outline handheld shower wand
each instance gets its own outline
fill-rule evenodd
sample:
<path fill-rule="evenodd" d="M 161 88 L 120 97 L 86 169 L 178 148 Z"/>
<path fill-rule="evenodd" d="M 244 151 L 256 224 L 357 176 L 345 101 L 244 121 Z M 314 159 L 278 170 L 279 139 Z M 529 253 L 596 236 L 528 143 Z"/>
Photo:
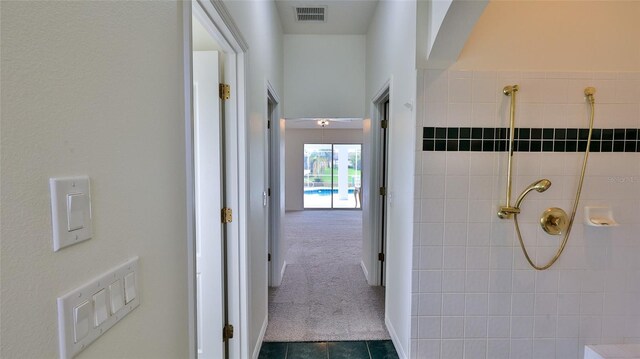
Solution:
<path fill-rule="evenodd" d="M 547 179 L 541 179 L 529 185 L 518 197 L 514 205 L 510 206 L 513 147 L 514 137 L 515 97 L 515 93 L 518 89 L 516 84 L 513 86 L 506 86 L 503 91 L 505 95 L 511 96 L 510 123 L 509 153 L 507 187 L 507 193 L 506 206 L 501 206 L 497 216 L 503 219 L 513 217 L 517 236 L 521 247 L 526 259 L 533 268 L 537 270 L 545 270 L 552 266 L 558 259 L 565 249 L 571 230 L 573 226 L 582 189 L 589 155 L 590 151 L 593 128 L 595 108 L 595 88 L 591 87 L 585 88 L 584 94 L 590 107 L 590 116 L 588 137 L 581 172 L 571 216 L 569 217 L 565 211 L 560 208 L 555 207 L 549 208 L 544 211 L 540 219 L 540 223 L 545 232 L 552 235 L 560 235 L 565 234 L 563 240 L 553 258 L 543 265 L 536 265 L 530 257 L 522 237 L 518 220 L 518 216 L 521 211 L 520 207 L 526 196 L 534 190 L 541 193 L 547 190 L 551 185 L 551 181 Z"/>

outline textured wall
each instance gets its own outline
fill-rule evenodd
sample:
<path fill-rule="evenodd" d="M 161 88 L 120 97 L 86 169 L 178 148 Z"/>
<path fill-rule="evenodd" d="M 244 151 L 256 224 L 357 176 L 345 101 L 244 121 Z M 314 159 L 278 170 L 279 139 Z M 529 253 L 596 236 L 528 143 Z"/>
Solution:
<path fill-rule="evenodd" d="M 581 359 L 585 344 L 638 342 L 640 338 L 640 313 L 637 304 L 640 299 L 640 267 L 636 259 L 640 253 L 637 234 L 640 229 L 640 168 L 639 153 L 592 153 L 575 224 L 565 252 L 549 271 L 535 271 L 528 266 L 517 242 L 512 220 L 500 220 L 496 215 L 497 207 L 505 202 L 506 152 L 420 151 L 416 172 L 416 231 L 414 241 L 412 324 L 413 356 L 417 358 L 542 358 Z M 501 93 L 505 84 L 520 84 L 516 127 L 587 128 L 589 111 L 583 95 L 584 86 L 591 85 L 597 87 L 595 128 L 640 128 L 640 73 L 489 72 L 483 71 L 427 71 L 419 77 L 419 98 L 424 110 L 418 121 L 426 127 L 508 127 L 508 98 Z M 535 180 L 548 177 L 554 184 L 545 193 L 532 193 L 522 205 L 521 228 L 531 254 L 539 264 L 548 260 L 556 250 L 561 238 L 546 235 L 537 223 L 539 214 L 548 207 L 560 207 L 571 213 L 583 152 L 517 152 L 514 156 L 514 197 Z M 614 228 L 594 228 L 583 225 L 583 208 L 589 205 L 610 205 L 621 225 Z"/>
<path fill-rule="evenodd" d="M 371 117 L 373 97 L 382 89 L 386 82 L 390 82 L 390 108 L 388 166 L 388 205 L 387 220 L 386 307 L 385 319 L 397 349 L 401 356 L 409 355 L 410 331 L 410 294 L 411 288 L 410 277 L 411 269 L 409 261 L 411 254 L 413 209 L 411 205 L 413 198 L 413 170 L 415 155 L 414 149 L 416 130 L 414 106 L 416 93 L 416 1 L 382 1 L 378 5 L 367 35 L 366 109 Z M 363 208 L 367 207 L 368 202 L 378 198 L 374 186 L 370 185 L 371 178 L 364 176 L 363 181 Z M 363 209 L 363 239 L 371 236 L 369 229 L 373 226 L 368 217 L 370 213 Z M 365 139 L 365 145 L 372 142 Z M 364 154 L 370 153 L 365 147 Z"/>
<path fill-rule="evenodd" d="M 141 305 L 89 347 L 80 357 L 178 358 L 188 356 L 187 330 L 186 245 L 184 135 L 182 92 L 182 46 L 181 5 L 177 3 L 109 2 L 2 2 L 2 119 L 1 184 L 2 188 L 1 307 L 1 358 L 58 358 L 56 298 L 135 255 L 140 256 L 139 289 Z M 52 249 L 48 178 L 55 176 L 65 176 L 84 174 L 91 176 L 94 234 L 92 239 L 54 253 Z"/>
<path fill-rule="evenodd" d="M 284 117 L 291 118 L 343 117 L 348 118 L 363 118 L 365 111 L 363 100 L 365 93 L 365 36 L 361 35 L 284 35 L 285 95 L 287 101 L 284 110 Z"/>

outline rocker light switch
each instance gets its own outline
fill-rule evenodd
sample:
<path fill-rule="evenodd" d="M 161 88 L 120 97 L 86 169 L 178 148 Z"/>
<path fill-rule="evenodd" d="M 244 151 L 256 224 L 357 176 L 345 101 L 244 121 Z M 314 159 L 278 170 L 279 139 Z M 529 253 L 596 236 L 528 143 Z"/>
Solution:
<path fill-rule="evenodd" d="M 72 231 L 84 228 L 84 208 L 86 205 L 86 195 L 79 193 L 67 195 L 67 213 L 68 231 Z"/>
<path fill-rule="evenodd" d="M 89 331 L 90 325 L 90 320 L 92 313 L 92 307 L 90 301 L 86 301 L 74 308 L 74 342 L 76 343 L 83 339 L 87 335 Z"/>
<path fill-rule="evenodd" d="M 111 306 L 111 314 L 117 313 L 124 305 L 124 300 L 122 284 L 121 280 L 117 280 L 109 285 L 110 300 Z"/>
<path fill-rule="evenodd" d="M 57 178 L 50 178 L 51 208 L 53 232 L 53 250 L 58 251 L 63 248 L 91 238 L 92 233 L 91 199 L 89 178 L 85 176 L 81 177 Z"/>
<path fill-rule="evenodd" d="M 102 289 L 97 293 L 93 296 L 94 312 L 94 327 L 98 327 L 101 324 L 108 318 L 107 299 L 106 290 Z"/>
<path fill-rule="evenodd" d="M 135 273 L 129 273 L 124 277 L 125 293 L 125 303 L 127 304 L 129 303 L 136 298 L 136 292 Z"/>

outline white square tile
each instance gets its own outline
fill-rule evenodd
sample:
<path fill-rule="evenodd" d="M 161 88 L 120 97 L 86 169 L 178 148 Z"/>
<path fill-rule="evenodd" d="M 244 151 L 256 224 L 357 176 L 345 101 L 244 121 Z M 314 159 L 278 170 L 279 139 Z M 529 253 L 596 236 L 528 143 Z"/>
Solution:
<path fill-rule="evenodd" d="M 496 101 L 497 94 L 495 90 L 496 86 L 496 77 L 492 76 L 486 77 L 475 77 L 474 75 L 472 86 L 472 97 L 474 103 L 495 103 Z"/>
<path fill-rule="evenodd" d="M 580 308 L 581 294 L 577 293 L 559 293 L 558 296 L 558 313 L 561 315 L 580 315 Z"/>
<path fill-rule="evenodd" d="M 499 315 L 510 315 L 511 313 L 512 293 L 489 293 L 489 308 L 488 312 L 490 316 Z"/>
<path fill-rule="evenodd" d="M 493 339 L 489 339 L 488 342 L 487 353 L 487 357 L 493 359 L 508 359 L 510 354 L 510 341 L 505 339 L 498 339 L 500 340 Z"/>
<path fill-rule="evenodd" d="M 448 110 L 447 127 L 470 127 L 472 122 L 471 121 L 472 107 L 471 103 L 449 103 Z"/>
<path fill-rule="evenodd" d="M 512 293 L 512 311 L 513 315 L 534 315 L 534 303 L 535 295 L 532 293 Z"/>
<path fill-rule="evenodd" d="M 421 190 L 422 198 L 430 199 L 445 198 L 445 176 L 441 175 L 423 175 L 422 178 L 422 183 Z"/>
<path fill-rule="evenodd" d="M 447 199 L 468 199 L 469 195 L 469 176 L 447 176 L 445 184 L 445 194 Z"/>
<path fill-rule="evenodd" d="M 439 339 L 441 336 L 441 317 L 418 317 L 418 335 L 420 339 Z"/>
<path fill-rule="evenodd" d="M 485 338 L 486 340 L 487 334 L 487 317 L 479 317 L 465 316 L 465 338 Z"/>
<path fill-rule="evenodd" d="M 470 339 L 472 340 L 465 339 L 464 343 L 465 353 L 465 358 L 484 359 L 486 358 L 486 347 L 487 343 L 486 339 L 484 340 L 478 340 Z"/>
<path fill-rule="evenodd" d="M 444 246 L 444 254 L 443 269 L 465 269 L 466 250 L 464 246 Z"/>
<path fill-rule="evenodd" d="M 467 247 L 466 254 L 467 265 L 467 269 L 471 270 L 476 269 L 489 269 L 489 257 L 490 247 Z"/>
<path fill-rule="evenodd" d="M 557 294 L 542 293 L 542 294 L 537 293 L 535 296 L 535 312 L 537 315 L 552 314 L 557 314 Z"/>
<path fill-rule="evenodd" d="M 449 316 L 443 316 L 442 319 L 442 337 L 445 339 L 460 339 L 464 337 L 464 317 L 460 316 L 455 317 Z"/>
<path fill-rule="evenodd" d="M 419 305 L 418 306 L 418 315 L 423 316 L 436 316 L 441 314 L 442 310 L 442 294 L 438 293 L 423 293 L 418 296 Z"/>
<path fill-rule="evenodd" d="M 445 202 L 445 220 L 448 222 L 466 222 L 468 217 L 467 216 L 468 206 L 469 202 L 464 199 L 447 199 Z"/>
<path fill-rule="evenodd" d="M 559 272 L 554 270 L 548 270 L 544 271 L 536 271 L 536 282 L 535 284 L 536 288 L 536 292 L 543 293 L 557 293 L 558 291 Z"/>
<path fill-rule="evenodd" d="M 555 339 L 534 339 L 534 350 L 533 359 L 547 359 L 556 357 L 555 349 L 556 345 Z"/>
<path fill-rule="evenodd" d="M 466 303 L 465 312 L 465 316 L 482 316 L 487 315 L 488 307 L 488 294 L 484 293 L 467 293 L 465 296 Z"/>
<path fill-rule="evenodd" d="M 547 315 L 541 316 L 539 315 L 535 317 L 534 330 L 534 338 L 556 338 L 557 321 L 557 317 L 554 315 Z"/>
<path fill-rule="evenodd" d="M 419 271 L 419 289 L 421 293 L 437 293 L 441 292 L 442 288 L 442 271 L 438 270 L 430 270 L 428 271 Z"/>
<path fill-rule="evenodd" d="M 578 358 L 578 339 L 556 339 L 556 358 L 560 359 L 567 358 Z"/>
<path fill-rule="evenodd" d="M 462 246 L 466 244 L 467 240 L 467 223 L 446 223 L 444 227 L 445 232 L 445 236 L 444 245 L 452 246 Z"/>
<path fill-rule="evenodd" d="M 418 345 L 417 358 L 438 358 L 440 351 L 440 340 L 430 340 L 418 340 Z"/>
<path fill-rule="evenodd" d="M 463 316 L 465 309 L 465 294 L 448 294 L 446 293 L 442 295 L 443 301 L 443 305 L 442 314 L 446 316 Z"/>
<path fill-rule="evenodd" d="M 513 249 L 510 247 L 492 247 L 490 255 L 490 269 L 511 269 L 513 264 Z"/>
<path fill-rule="evenodd" d="M 491 236 L 491 223 L 468 223 L 468 232 L 467 245 L 472 246 L 487 246 L 490 244 Z"/>
<path fill-rule="evenodd" d="M 472 78 L 449 78 L 449 103 L 470 103 L 472 99 Z"/>
<path fill-rule="evenodd" d="M 443 242 L 444 226 L 442 223 L 420 223 L 420 244 L 424 246 L 425 245 L 442 245 Z"/>
<path fill-rule="evenodd" d="M 488 319 L 488 338 L 509 338 L 510 332 L 510 317 L 506 316 L 489 316 Z"/>
<path fill-rule="evenodd" d="M 530 339 L 516 339 L 511 341 L 511 345 L 510 358 L 515 359 L 531 359 L 533 354 L 533 341 Z"/>
<path fill-rule="evenodd" d="M 513 272 L 506 270 L 495 270 L 490 272 L 489 291 L 492 292 L 501 292 L 505 293 L 512 292 L 512 276 Z"/>
<path fill-rule="evenodd" d="M 441 359 L 464 359 L 464 340 L 443 340 L 442 344 Z"/>
<path fill-rule="evenodd" d="M 532 338 L 533 334 L 534 317 L 530 316 L 515 316 L 511 318 L 511 338 Z"/>
<path fill-rule="evenodd" d="M 443 246 L 422 246 L 420 249 L 420 262 L 419 269 L 442 269 Z"/>
<path fill-rule="evenodd" d="M 513 291 L 517 293 L 530 293 L 534 292 L 535 288 L 535 271 L 531 270 L 514 270 L 513 273 Z"/>
<path fill-rule="evenodd" d="M 562 338 L 578 338 L 580 334 L 580 316 L 564 316 L 560 315 L 562 316 L 558 316 L 557 323 L 557 337 Z"/>
<path fill-rule="evenodd" d="M 466 275 L 465 288 L 466 293 L 487 293 L 489 284 L 489 272 L 485 270 L 476 270 L 472 271 L 467 271 Z"/>
<path fill-rule="evenodd" d="M 443 270 L 443 280 L 442 285 L 444 293 L 459 292 L 464 292 L 465 284 L 465 270 Z"/>

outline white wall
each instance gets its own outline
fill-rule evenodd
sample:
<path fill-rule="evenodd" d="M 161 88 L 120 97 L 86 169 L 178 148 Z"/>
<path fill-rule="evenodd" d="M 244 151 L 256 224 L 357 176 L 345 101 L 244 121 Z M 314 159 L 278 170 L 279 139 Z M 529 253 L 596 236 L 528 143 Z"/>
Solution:
<path fill-rule="evenodd" d="M 364 118 L 365 109 L 362 100 L 365 95 L 365 35 L 284 35 L 285 96 L 287 100 L 284 109 L 284 118 L 313 118 L 322 117 L 337 118 L 341 117 L 350 118 Z"/>
<path fill-rule="evenodd" d="M 416 358 L 540 358 L 581 359 L 585 343 L 640 342 L 640 321 L 637 304 L 640 299 L 637 232 L 640 228 L 638 216 L 640 191 L 636 181 L 640 176 L 638 153 L 591 153 L 581 202 L 567 248 L 556 264 L 548 271 L 534 271 L 525 261 L 514 232 L 512 220 L 498 220 L 495 208 L 504 202 L 506 153 L 502 152 L 423 152 L 418 148 L 416 170 L 416 219 L 419 223 L 414 244 L 412 331 L 412 355 Z M 490 2 L 458 60 L 449 70 L 429 70 L 420 75 L 418 88 L 419 126 L 482 127 L 508 127 L 508 98 L 500 93 L 505 84 L 520 83 L 516 127 L 587 127 L 588 111 L 582 92 L 587 85 L 596 86 L 596 128 L 640 128 L 640 62 L 636 57 L 639 45 L 633 40 L 640 29 L 637 3 L 607 2 L 588 3 Z M 556 249 L 560 239 L 543 235 L 536 221 L 541 210 L 555 205 L 571 212 L 583 153 L 520 153 L 515 154 L 514 193 L 518 194 L 529 183 L 544 176 L 554 182 L 548 192 L 532 194 L 523 205 L 522 221 L 525 240 L 538 263 L 548 259 Z M 589 205 L 611 205 L 622 226 L 604 230 L 583 226 L 583 207 Z"/>
<path fill-rule="evenodd" d="M 269 81 L 282 100 L 283 90 L 282 31 L 276 6 L 272 1 L 225 1 L 225 4 L 239 29 L 249 46 L 247 69 L 247 101 L 248 182 L 248 216 L 247 220 L 248 250 L 248 263 L 250 267 L 249 312 L 249 356 L 260 350 L 261 336 L 266 328 L 267 318 L 267 211 L 263 204 L 263 194 L 267 189 L 265 170 L 267 138 L 267 81 Z"/>
<path fill-rule="evenodd" d="M 2 205 L 1 284 L 1 358 L 58 358 L 58 343 L 56 298 L 135 255 L 140 256 L 139 286 L 140 306 L 85 350 L 79 357 L 98 358 L 128 357 L 183 358 L 188 356 L 185 170 L 182 74 L 182 5 L 177 3 L 109 2 L 2 2 L 2 108 L 1 167 Z M 91 177 L 94 235 L 92 239 L 54 253 L 52 249 L 48 179 L 52 177 L 85 174 Z"/>
<path fill-rule="evenodd" d="M 304 144 L 317 144 L 321 143 L 336 144 L 362 144 L 363 140 L 363 133 L 361 129 L 325 129 L 324 131 L 319 129 L 295 129 L 287 128 L 285 134 L 285 203 L 287 211 L 298 211 L 304 209 L 304 201 L 303 194 L 304 180 L 303 176 L 304 170 Z M 362 163 L 367 163 L 367 159 L 363 157 Z"/>
<path fill-rule="evenodd" d="M 371 99 L 391 79 L 388 169 L 389 177 L 387 251 L 386 321 L 400 356 L 408 356 L 410 351 L 411 266 L 410 262 L 413 238 L 413 197 L 416 124 L 415 115 L 411 108 L 415 101 L 416 81 L 416 1 L 381 1 L 378 6 L 367 35 L 367 44 L 366 103 L 367 111 L 371 111 Z M 373 192 L 365 192 L 365 196 L 376 196 Z M 372 223 L 366 222 L 363 228 L 368 228 Z"/>

